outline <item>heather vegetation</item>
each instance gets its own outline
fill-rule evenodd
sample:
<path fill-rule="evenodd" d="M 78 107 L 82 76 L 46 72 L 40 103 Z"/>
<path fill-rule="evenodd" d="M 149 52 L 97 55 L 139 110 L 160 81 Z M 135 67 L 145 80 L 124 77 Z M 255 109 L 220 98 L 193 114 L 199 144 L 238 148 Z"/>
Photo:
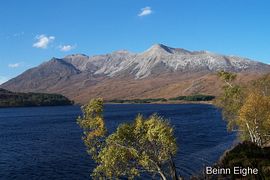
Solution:
<path fill-rule="evenodd" d="M 67 98 L 61 95 L 57 94 L 34 93 L 19 93 L 8 91 L 4 89 L 0 89 L 0 107 L 19 107 L 38 106 L 49 106 L 66 105 L 70 105 L 74 103 Z"/>
<path fill-rule="evenodd" d="M 226 152 L 224 156 L 221 160 L 218 165 L 220 167 L 227 167 L 231 169 L 235 167 L 245 167 L 254 168 L 258 169 L 258 174 L 251 174 L 247 175 L 247 179 L 269 179 L 270 175 L 270 147 L 264 147 L 262 148 L 257 145 L 253 143 L 248 141 L 245 141 L 239 144 L 230 151 Z M 234 174 L 233 173 L 230 175 L 222 175 L 223 178 L 228 177 L 226 178 L 236 179 L 243 178 L 242 175 Z"/>
<path fill-rule="evenodd" d="M 254 143 L 247 141 L 243 141 L 238 144 L 232 149 L 224 153 L 219 162 L 214 165 L 213 164 L 213 168 L 223 168 L 230 169 L 230 173 L 225 173 L 207 174 L 204 171 L 201 175 L 192 177 L 192 180 L 197 180 L 206 179 L 213 180 L 218 179 L 223 180 L 236 180 L 240 179 L 249 180 L 269 180 L 270 174 L 270 147 L 260 147 Z M 236 174 L 234 171 L 235 168 L 239 169 L 240 167 L 243 171 L 239 173 L 240 171 L 236 170 Z M 251 172 L 256 168 L 256 174 Z"/>

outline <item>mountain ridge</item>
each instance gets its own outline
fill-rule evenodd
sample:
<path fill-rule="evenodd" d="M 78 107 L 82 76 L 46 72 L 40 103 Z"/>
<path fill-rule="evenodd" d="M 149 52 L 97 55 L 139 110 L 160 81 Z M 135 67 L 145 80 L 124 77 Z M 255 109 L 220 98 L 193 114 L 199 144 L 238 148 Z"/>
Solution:
<path fill-rule="evenodd" d="M 69 56 L 63 58 L 76 67 L 80 70 L 88 70 L 86 69 L 95 70 L 92 68 L 87 66 L 88 63 L 95 65 L 96 70 L 93 74 L 104 74 L 110 76 L 114 76 L 126 70 L 133 68 L 129 74 L 135 73 L 135 78 L 140 79 L 148 77 L 151 73 L 150 73 L 156 66 L 158 67 L 164 65 L 169 69 L 174 70 L 172 71 L 182 70 L 182 71 L 187 69 L 197 71 L 204 66 L 205 70 L 214 71 L 222 70 L 233 71 L 241 71 L 246 70 L 255 66 L 263 70 L 262 66 L 267 65 L 260 62 L 249 59 L 236 56 L 231 56 L 221 55 L 207 51 L 190 51 L 180 48 L 173 48 L 166 46 L 162 44 L 155 44 L 145 51 L 141 53 L 132 53 L 128 51 L 116 51 L 112 53 L 103 55 L 87 56 L 81 57 L 81 55 L 76 55 L 72 58 Z M 76 58 L 76 62 L 72 61 Z"/>
<path fill-rule="evenodd" d="M 238 73 L 243 82 L 257 77 L 261 74 L 270 72 L 270 66 L 260 62 L 241 57 L 221 55 L 206 51 L 190 51 L 180 48 L 174 48 L 166 46 L 162 44 L 155 44 L 141 53 L 135 53 L 124 50 L 115 51 L 111 53 L 100 55 L 88 56 L 84 54 L 75 54 L 66 56 L 63 58 L 54 58 L 36 67 L 30 69 L 18 76 L 1 85 L 0 87 L 13 91 L 24 92 L 37 92 L 60 93 L 77 102 L 84 103 L 91 98 L 100 96 L 106 99 L 125 98 L 148 98 L 165 96 L 169 98 L 184 95 L 190 95 L 196 93 L 203 93 L 213 95 L 218 95 L 212 88 L 220 89 L 218 80 L 213 75 L 218 71 L 223 70 Z"/>

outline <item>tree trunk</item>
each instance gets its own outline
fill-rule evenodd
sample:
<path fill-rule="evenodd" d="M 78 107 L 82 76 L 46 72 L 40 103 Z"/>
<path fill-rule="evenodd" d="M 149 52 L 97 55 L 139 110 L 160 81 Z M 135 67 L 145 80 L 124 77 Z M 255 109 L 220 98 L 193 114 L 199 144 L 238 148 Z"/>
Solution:
<path fill-rule="evenodd" d="M 248 129 L 251 141 L 252 142 L 254 142 L 253 134 L 252 133 L 248 123 L 246 122 L 247 129 Z"/>
<path fill-rule="evenodd" d="M 170 157 L 170 161 L 169 162 L 170 166 L 171 176 L 173 180 L 179 180 L 178 175 L 177 173 L 175 164 L 172 158 L 173 157 Z"/>
<path fill-rule="evenodd" d="M 262 140 L 261 135 L 259 131 L 259 127 L 256 117 L 254 123 L 255 121 L 255 134 L 257 137 L 257 142 L 256 142 L 258 146 L 260 146 L 261 148 L 262 144 Z"/>
<path fill-rule="evenodd" d="M 157 164 L 157 168 L 158 172 L 162 178 L 162 180 L 167 180 L 166 176 L 164 174 L 159 166 Z"/>
<path fill-rule="evenodd" d="M 158 172 L 162 178 L 162 180 L 167 180 L 166 176 L 164 175 L 162 171 L 158 171 Z"/>

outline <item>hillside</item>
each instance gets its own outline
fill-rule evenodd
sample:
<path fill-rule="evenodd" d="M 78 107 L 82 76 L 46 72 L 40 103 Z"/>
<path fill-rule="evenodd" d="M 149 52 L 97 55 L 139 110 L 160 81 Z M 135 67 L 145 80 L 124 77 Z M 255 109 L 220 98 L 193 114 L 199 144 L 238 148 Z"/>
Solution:
<path fill-rule="evenodd" d="M 18 92 L 36 92 L 57 93 L 62 94 L 77 102 L 86 103 L 90 98 L 97 97 L 102 97 L 106 100 L 121 99 L 169 98 L 185 95 L 201 94 L 218 95 L 222 86 L 215 74 L 218 70 L 224 70 L 238 73 L 238 80 L 244 83 L 250 80 L 255 79 L 261 75 L 270 72 L 270 66 L 266 64 L 244 58 L 233 56 L 220 55 L 206 51 L 190 51 L 179 48 L 173 48 L 157 43 L 142 53 L 132 53 L 126 50 L 116 51 L 112 53 L 103 55 L 89 56 L 82 54 L 78 54 L 70 55 L 60 59 L 54 58 L 38 66 L 28 70 L 0 86 L 2 88 Z"/>
<path fill-rule="evenodd" d="M 0 108 L 3 107 L 17 107 L 36 106 L 49 106 L 66 105 L 70 105 L 74 103 L 70 101 L 70 100 L 63 96 L 58 94 L 54 94 L 34 93 L 17 93 L 5 90 L 6 89 L 0 89 Z"/>

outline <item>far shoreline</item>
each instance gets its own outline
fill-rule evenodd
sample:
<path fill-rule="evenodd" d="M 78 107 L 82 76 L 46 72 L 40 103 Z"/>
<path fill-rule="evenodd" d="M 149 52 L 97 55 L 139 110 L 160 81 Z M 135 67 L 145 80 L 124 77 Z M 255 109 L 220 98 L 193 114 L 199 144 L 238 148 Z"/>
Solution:
<path fill-rule="evenodd" d="M 1 106 L 0 109 L 15 108 L 32 108 L 47 107 L 53 107 L 68 106 L 82 106 L 78 104 L 67 104 L 65 105 L 47 105 L 33 106 Z"/>
<path fill-rule="evenodd" d="M 157 102 L 142 103 L 126 102 L 122 103 L 108 102 L 105 101 L 104 105 L 122 105 L 120 104 L 126 105 L 130 105 L 134 104 L 139 105 L 139 104 L 143 105 L 152 104 L 152 105 L 154 104 L 159 105 L 157 104 L 164 105 L 171 105 L 176 104 L 174 105 L 181 104 L 199 104 L 204 105 L 202 104 L 209 105 L 214 105 L 214 102 L 212 101 L 171 101 L 161 102 L 163 101 Z M 24 108 L 41 107 L 51 107 L 68 106 L 84 106 L 84 104 L 78 103 L 73 103 L 75 104 L 57 105 L 48 105 L 26 106 L 4 106 L 0 107 L 0 109 L 13 108 Z"/>
<path fill-rule="evenodd" d="M 214 102 L 212 101 L 176 101 L 178 102 L 174 101 L 169 101 L 165 102 L 157 102 L 141 103 L 126 103 L 128 102 L 122 103 L 106 102 L 103 104 L 169 104 L 167 105 L 172 104 L 205 104 L 214 105 Z"/>

